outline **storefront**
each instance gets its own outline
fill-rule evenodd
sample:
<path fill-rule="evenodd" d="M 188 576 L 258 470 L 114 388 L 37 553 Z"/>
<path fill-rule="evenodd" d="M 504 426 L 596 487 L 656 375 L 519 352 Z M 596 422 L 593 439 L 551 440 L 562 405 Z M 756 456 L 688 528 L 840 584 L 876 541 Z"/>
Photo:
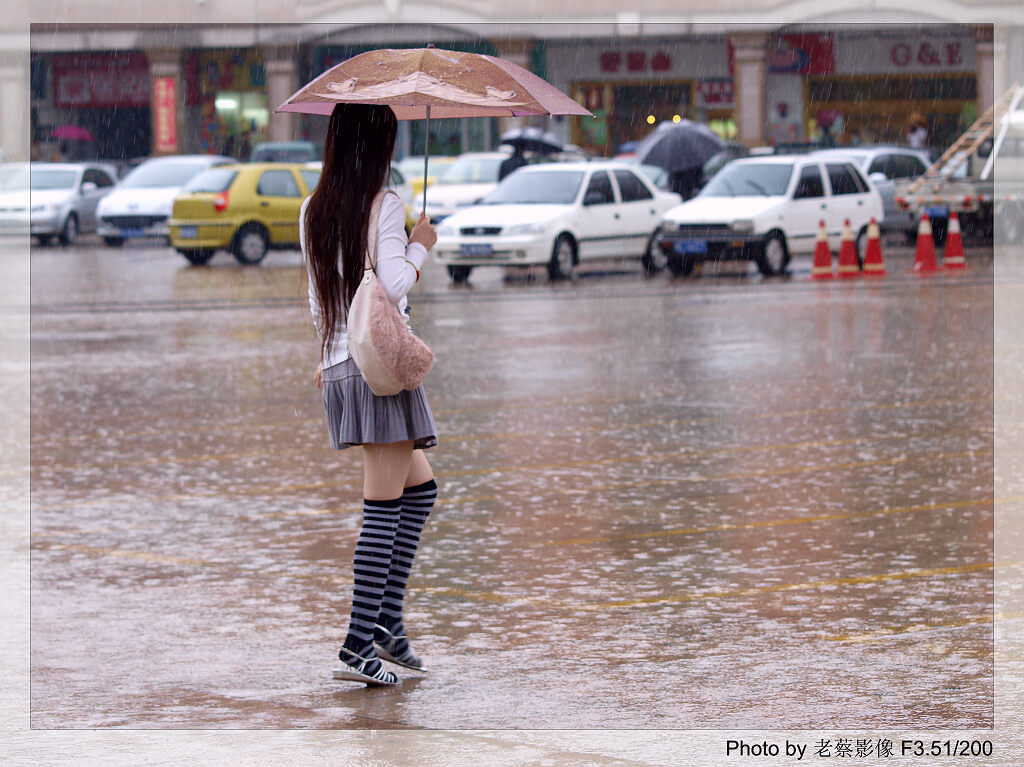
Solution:
<path fill-rule="evenodd" d="M 33 55 L 31 70 L 31 88 L 33 116 L 32 155 L 38 159 L 132 158 L 149 154 L 151 137 L 151 91 L 148 59 L 144 53 L 129 51 L 38 54 Z M 92 140 L 55 140 L 50 136 L 54 129 L 66 125 L 75 126 L 88 132 Z"/>
<path fill-rule="evenodd" d="M 786 34 L 777 36 L 769 43 L 767 136 L 772 143 L 815 140 L 842 145 L 854 143 L 907 143 L 912 124 L 923 120 L 928 148 L 946 147 L 976 118 L 977 90 L 976 42 L 972 31 L 965 27 L 929 27 L 893 30 L 878 29 L 830 34 Z"/>
<path fill-rule="evenodd" d="M 690 39 L 629 41 L 619 38 L 581 42 L 547 42 L 547 70 L 550 81 L 589 109 L 595 117 L 574 117 L 560 127 L 564 138 L 598 155 L 613 155 L 624 143 L 640 140 L 661 121 L 685 118 L 706 122 L 727 139 L 735 135 L 733 91 L 727 40 L 719 36 Z"/>
<path fill-rule="evenodd" d="M 270 110 L 267 100 L 266 76 L 263 58 L 258 50 L 214 51 L 189 51 L 184 56 L 185 104 L 188 125 L 197 126 L 198 135 L 194 139 L 200 152 L 223 154 L 244 159 L 256 143 L 266 140 Z"/>

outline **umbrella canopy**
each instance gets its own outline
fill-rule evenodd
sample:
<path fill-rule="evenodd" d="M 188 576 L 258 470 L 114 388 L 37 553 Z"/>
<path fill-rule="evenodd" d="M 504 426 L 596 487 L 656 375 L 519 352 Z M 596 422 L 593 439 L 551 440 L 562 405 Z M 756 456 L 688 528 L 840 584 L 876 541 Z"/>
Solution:
<path fill-rule="evenodd" d="M 552 85 L 518 65 L 497 57 L 428 47 L 417 49 L 379 49 L 357 55 L 329 69 L 296 92 L 275 111 L 330 115 L 337 103 L 357 103 L 390 105 L 399 120 L 438 118 L 567 114 L 588 115 L 592 114 Z"/>
<path fill-rule="evenodd" d="M 500 138 L 501 143 L 517 147 L 524 151 L 530 151 L 542 153 L 553 153 L 562 151 L 564 147 L 562 140 L 552 133 L 536 127 L 531 127 L 513 129 L 503 134 Z"/>
<path fill-rule="evenodd" d="M 724 148 L 724 142 L 705 125 L 682 118 L 679 122 L 664 121 L 636 146 L 636 156 L 639 163 L 659 166 L 670 172 L 677 172 L 702 166 L 706 161 Z"/>
<path fill-rule="evenodd" d="M 94 137 L 87 129 L 74 125 L 63 125 L 51 131 L 50 138 L 86 141 L 94 141 Z"/>

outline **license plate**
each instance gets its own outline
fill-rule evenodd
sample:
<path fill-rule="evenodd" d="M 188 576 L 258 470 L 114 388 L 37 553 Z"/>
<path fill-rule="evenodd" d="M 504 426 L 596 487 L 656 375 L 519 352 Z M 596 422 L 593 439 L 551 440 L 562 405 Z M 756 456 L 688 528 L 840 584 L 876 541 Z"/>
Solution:
<path fill-rule="evenodd" d="M 132 228 L 128 229 L 121 229 L 121 235 L 126 238 L 141 237 L 143 236 L 143 230 L 139 228 Z"/>
<path fill-rule="evenodd" d="M 461 255 L 466 256 L 491 256 L 493 253 L 492 245 L 488 244 L 463 244 L 460 248 Z"/>
<path fill-rule="evenodd" d="M 677 240 L 674 244 L 674 250 L 676 254 L 684 255 L 695 254 L 705 254 L 707 251 L 707 241 L 703 240 Z"/>
<path fill-rule="evenodd" d="M 931 207 L 927 207 L 926 212 L 930 218 L 944 218 L 948 217 L 949 211 L 948 207 L 935 206 Z"/>
<path fill-rule="evenodd" d="M 181 239 L 196 239 L 198 236 L 196 226 L 183 226 L 179 228 L 179 235 Z"/>

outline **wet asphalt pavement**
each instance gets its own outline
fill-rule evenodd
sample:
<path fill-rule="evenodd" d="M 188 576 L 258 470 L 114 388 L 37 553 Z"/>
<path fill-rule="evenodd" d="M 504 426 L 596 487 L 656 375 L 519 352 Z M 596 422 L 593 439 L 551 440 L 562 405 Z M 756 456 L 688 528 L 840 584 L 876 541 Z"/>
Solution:
<path fill-rule="evenodd" d="M 888 247 L 887 279 L 811 283 L 809 260 L 795 260 L 790 278 L 763 279 L 753 267 L 708 266 L 694 279 L 647 278 L 631 262 L 589 266 L 570 284 L 551 284 L 546 277 L 477 269 L 470 288 L 454 288 L 436 263 L 410 296 L 415 327 L 438 354 L 427 388 L 441 435 L 430 456 L 441 491 L 410 581 L 406 625 L 430 674 L 403 673 L 400 687 L 374 690 L 330 679 L 347 622 L 351 555 L 359 524 L 361 467 L 358 451 L 330 451 L 313 374 L 317 354 L 298 252 L 271 253 L 261 267 L 243 269 L 222 253 L 206 268 L 192 268 L 168 247 L 135 245 L 118 251 L 88 242 L 74 249 L 32 248 L 31 724 L 34 728 L 663 729 L 988 728 L 996 722 L 993 637 L 1014 614 L 992 615 L 997 570 L 1021 566 L 993 556 L 994 473 L 993 268 L 991 249 L 970 248 L 968 272 L 910 276 L 911 249 Z"/>

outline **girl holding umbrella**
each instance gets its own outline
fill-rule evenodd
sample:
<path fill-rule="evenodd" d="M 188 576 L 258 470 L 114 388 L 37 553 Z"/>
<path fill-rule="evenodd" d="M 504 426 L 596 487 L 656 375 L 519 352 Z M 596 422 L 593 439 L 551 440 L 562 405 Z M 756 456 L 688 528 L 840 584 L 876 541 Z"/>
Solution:
<path fill-rule="evenodd" d="M 334 678 L 388 686 L 398 680 L 379 663 L 382 658 L 411 669 L 426 670 L 409 646 L 402 619 L 403 595 L 421 532 L 438 490 L 423 450 L 436 445 L 436 426 L 421 387 L 389 397 L 374 396 L 347 352 L 344 316 L 362 275 L 368 220 L 373 201 L 387 179 L 399 119 L 426 119 L 428 136 L 431 116 L 445 118 L 564 114 L 591 115 L 587 110 L 531 72 L 498 57 L 428 47 L 424 49 L 380 49 L 360 54 L 329 69 L 295 93 L 275 111 L 330 115 L 320 182 L 300 212 L 300 240 L 309 271 L 310 305 L 321 337 L 322 367 L 316 378 L 322 388 L 332 446 L 339 449 L 361 443 L 364 455 L 364 517 L 354 556 L 354 588 L 349 629 L 339 656 L 344 665 Z M 423 213 L 406 242 L 402 204 L 395 195 L 387 194 L 378 215 L 377 276 L 404 315 L 406 307 L 405 294 L 412 286 L 437 235 Z M 428 171 L 424 152 L 424 179 Z"/>
<path fill-rule="evenodd" d="M 397 126 L 395 114 L 387 105 L 337 104 L 332 111 L 325 143 L 322 175 L 314 192 L 301 206 L 300 239 L 308 270 L 309 302 L 321 341 L 322 364 L 315 379 L 322 389 L 331 447 L 340 450 L 361 444 L 364 464 L 363 523 L 354 553 L 354 588 L 348 632 L 338 655 L 345 666 L 334 677 L 374 685 L 394 685 L 397 677 L 382 667 L 381 658 L 423 672 L 423 662 L 411 651 L 402 620 L 403 596 L 421 532 L 438 493 L 424 450 L 437 444 L 435 422 L 422 387 L 385 397 L 374 396 L 351 357 L 347 345 L 345 316 L 363 274 L 369 219 L 374 201 L 388 179 Z M 377 275 L 390 297 L 405 315 L 407 290 L 416 282 L 427 252 L 436 240 L 435 230 L 422 214 L 406 241 L 404 206 L 396 194 L 385 194 L 377 221 Z"/>

